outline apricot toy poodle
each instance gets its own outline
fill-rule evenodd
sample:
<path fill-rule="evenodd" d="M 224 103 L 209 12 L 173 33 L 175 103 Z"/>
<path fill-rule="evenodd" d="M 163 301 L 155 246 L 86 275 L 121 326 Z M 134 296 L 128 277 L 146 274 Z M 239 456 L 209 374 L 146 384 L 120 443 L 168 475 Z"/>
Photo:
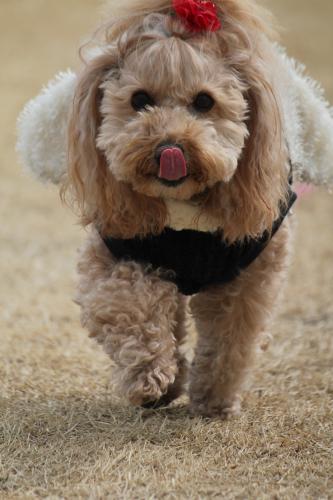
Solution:
<path fill-rule="evenodd" d="M 75 81 L 68 129 L 68 167 L 62 186 L 62 196 L 76 204 L 83 225 L 89 225 L 89 237 L 80 255 L 78 302 L 81 308 L 83 324 L 114 362 L 113 376 L 120 392 L 131 404 L 156 407 L 168 404 L 180 395 L 189 382 L 190 411 L 197 415 L 226 418 L 240 411 L 241 391 L 247 379 L 256 349 L 268 328 L 286 277 L 292 227 L 291 208 L 296 198 L 292 188 L 293 169 L 297 169 L 287 137 L 288 125 L 285 121 L 286 101 L 283 97 L 289 83 L 282 65 L 283 56 L 275 43 L 275 34 L 265 14 L 255 3 L 242 0 L 133 0 L 118 8 L 118 13 L 99 30 L 99 46 L 87 52 L 82 71 Z M 193 362 L 189 367 L 184 352 L 188 306 L 198 333 Z"/>

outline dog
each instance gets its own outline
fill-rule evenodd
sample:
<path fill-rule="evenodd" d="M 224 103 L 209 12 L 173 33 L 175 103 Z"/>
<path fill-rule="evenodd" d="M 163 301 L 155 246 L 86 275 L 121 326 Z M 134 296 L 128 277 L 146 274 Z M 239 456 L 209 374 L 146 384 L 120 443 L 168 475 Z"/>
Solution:
<path fill-rule="evenodd" d="M 89 235 L 80 255 L 77 302 L 80 306 L 82 323 L 114 362 L 113 376 L 119 391 L 133 406 L 156 407 L 170 404 L 188 388 L 191 414 L 225 419 L 240 412 L 242 391 L 247 381 L 257 347 L 268 330 L 286 279 L 293 225 L 291 208 L 297 198 L 291 184 L 297 164 L 293 156 L 293 145 L 288 142 L 284 88 L 288 88 L 287 72 L 281 71 L 281 56 L 275 44 L 276 35 L 265 12 L 250 0 L 140 0 L 128 2 L 99 31 L 99 48 L 88 54 L 75 84 L 68 129 L 68 166 L 61 190 L 63 198 L 75 206 L 83 225 L 89 227 Z M 187 332 L 187 307 L 195 323 L 198 337 L 191 367 L 183 353 Z"/>

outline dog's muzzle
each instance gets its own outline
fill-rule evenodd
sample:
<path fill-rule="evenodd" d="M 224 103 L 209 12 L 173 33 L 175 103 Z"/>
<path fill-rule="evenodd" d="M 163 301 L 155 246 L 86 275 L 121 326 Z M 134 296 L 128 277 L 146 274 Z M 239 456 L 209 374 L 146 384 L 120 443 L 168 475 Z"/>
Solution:
<path fill-rule="evenodd" d="M 185 180 L 188 174 L 187 164 L 182 146 L 178 144 L 161 144 L 156 150 L 155 159 L 159 167 L 158 176 L 159 180 L 165 184 L 170 186 L 174 186 L 179 184 Z"/>

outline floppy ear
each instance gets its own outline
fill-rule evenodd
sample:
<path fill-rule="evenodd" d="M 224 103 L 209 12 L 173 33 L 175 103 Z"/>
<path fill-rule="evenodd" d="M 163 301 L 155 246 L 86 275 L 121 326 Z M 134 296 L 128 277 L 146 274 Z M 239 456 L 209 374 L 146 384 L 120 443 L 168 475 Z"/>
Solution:
<path fill-rule="evenodd" d="M 240 10 L 232 0 L 227 0 L 225 5 L 230 9 L 225 15 L 224 23 L 220 36 L 220 40 L 222 56 L 237 73 L 240 80 L 247 88 L 245 98 L 248 104 L 248 116 L 247 125 L 249 134 L 234 176 L 228 184 L 216 186 L 208 203 L 216 214 L 219 209 L 222 218 L 225 237 L 231 241 L 249 236 L 256 237 L 266 230 L 271 230 L 274 220 L 278 218 L 282 204 L 286 201 L 288 189 L 288 151 L 283 137 L 280 98 L 273 75 L 273 45 L 269 39 L 271 32 L 270 28 L 255 11 L 252 11 L 246 2 L 241 4 L 244 8 Z"/>
<path fill-rule="evenodd" d="M 274 220 L 279 217 L 281 206 L 286 200 L 288 188 L 288 154 L 282 131 L 282 123 L 279 96 L 267 72 L 269 68 L 269 61 L 264 59 L 262 54 L 257 54 L 245 70 L 245 80 L 249 88 L 247 95 L 249 114 L 248 122 L 249 136 L 247 140 L 234 177 L 231 182 L 228 190 L 235 208 L 234 216 L 237 220 L 236 224 L 241 227 L 244 234 L 255 237 L 265 230 L 271 230 Z"/>
<path fill-rule="evenodd" d="M 96 142 L 102 119 L 100 108 L 103 95 L 102 86 L 106 79 L 117 78 L 118 53 L 105 53 L 90 60 L 79 77 L 75 93 L 72 111 L 69 124 L 68 145 L 68 176 L 62 189 L 62 197 L 78 209 L 83 225 L 93 223 L 103 235 L 127 238 L 159 232 L 163 229 L 166 216 L 166 208 L 162 201 L 134 192 L 128 184 L 116 181 L 109 168 L 104 154 L 97 148 Z"/>

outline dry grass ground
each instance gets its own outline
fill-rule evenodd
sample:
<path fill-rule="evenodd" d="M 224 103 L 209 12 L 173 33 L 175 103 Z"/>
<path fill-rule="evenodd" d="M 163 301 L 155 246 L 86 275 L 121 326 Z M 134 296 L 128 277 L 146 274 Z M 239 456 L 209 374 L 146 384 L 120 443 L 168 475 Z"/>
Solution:
<path fill-rule="evenodd" d="M 0 162 L 1 168 L 0 201 L 1 220 L 0 273 L 1 334 L 0 405 L 0 497 L 4 499 L 25 498 L 126 498 L 324 499 L 333 498 L 333 429 L 332 418 L 333 396 L 333 268 L 332 229 L 333 197 L 321 192 L 301 201 L 296 209 L 299 221 L 295 247 L 295 258 L 282 310 L 275 324 L 270 350 L 261 357 L 252 388 L 246 396 L 244 412 L 240 418 L 226 423 L 188 418 L 185 405 L 158 411 L 139 411 L 127 408 L 112 395 L 109 361 L 80 328 L 77 309 L 70 300 L 73 292 L 75 250 L 83 236 L 70 213 L 61 207 L 55 190 L 42 188 L 20 172 L 14 152 L 16 116 L 25 101 L 59 69 L 75 63 L 75 50 L 82 38 L 98 21 L 98 0 L 0 0 L 1 64 Z M 333 94 L 332 45 L 333 0 L 271 0 L 269 4 L 286 30 L 284 38 L 291 52 L 306 62 L 312 74 L 322 80 L 331 99 Z"/>

